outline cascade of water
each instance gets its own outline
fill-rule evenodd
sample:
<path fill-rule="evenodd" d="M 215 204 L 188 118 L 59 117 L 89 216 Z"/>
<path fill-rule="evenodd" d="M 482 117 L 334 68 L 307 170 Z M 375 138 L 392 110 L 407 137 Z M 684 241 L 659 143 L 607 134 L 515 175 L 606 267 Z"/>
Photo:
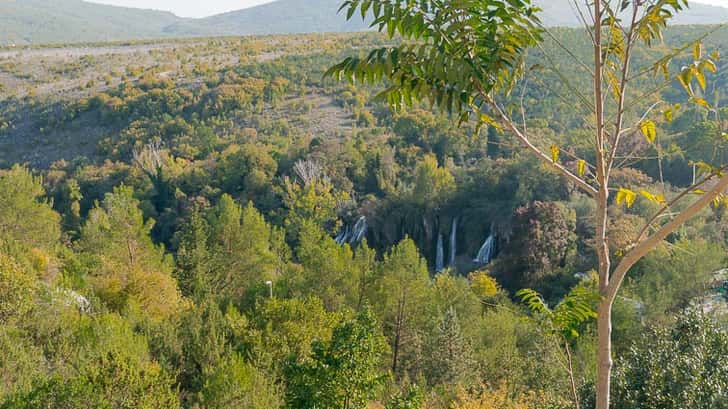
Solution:
<path fill-rule="evenodd" d="M 337 244 L 342 245 L 346 242 L 348 241 L 349 233 L 349 227 L 348 225 L 341 229 L 338 235 L 334 239 Z"/>
<path fill-rule="evenodd" d="M 435 268 L 436 272 L 440 272 L 444 270 L 444 254 L 443 239 L 443 235 L 440 233 L 438 236 L 436 254 L 436 259 Z"/>
<path fill-rule="evenodd" d="M 483 265 L 487 265 L 494 257 L 496 242 L 494 234 L 490 234 L 485 241 L 479 250 L 477 255 L 472 262 Z"/>
<path fill-rule="evenodd" d="M 351 227 L 348 225 L 341 229 L 340 231 L 334 239 L 337 244 L 342 245 L 346 243 L 357 244 L 361 242 L 365 237 L 367 232 L 368 226 L 366 221 L 366 217 L 362 216 L 357 221 L 353 227 Z"/>
<path fill-rule="evenodd" d="M 455 260 L 457 249 L 457 231 L 458 217 L 455 217 L 452 223 L 450 237 L 449 265 L 452 267 L 455 265 Z"/>
<path fill-rule="evenodd" d="M 361 216 L 356 223 L 353 228 L 352 233 L 350 239 L 350 243 L 355 244 L 361 242 L 365 238 L 368 227 L 365 216 Z"/>

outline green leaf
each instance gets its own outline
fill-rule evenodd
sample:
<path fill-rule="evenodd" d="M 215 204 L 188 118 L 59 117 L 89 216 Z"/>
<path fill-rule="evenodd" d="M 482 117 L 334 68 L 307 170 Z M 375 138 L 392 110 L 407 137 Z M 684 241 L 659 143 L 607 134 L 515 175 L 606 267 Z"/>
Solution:
<path fill-rule="evenodd" d="M 656 129 L 656 124 L 651 120 L 646 120 L 641 122 L 639 126 L 641 131 L 643 135 L 650 143 L 654 142 L 657 136 Z"/>

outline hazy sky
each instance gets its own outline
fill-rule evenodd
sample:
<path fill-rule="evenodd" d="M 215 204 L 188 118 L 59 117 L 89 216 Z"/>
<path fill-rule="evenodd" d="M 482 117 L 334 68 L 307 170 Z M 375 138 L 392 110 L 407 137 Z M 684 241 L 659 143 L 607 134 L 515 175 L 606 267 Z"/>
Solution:
<path fill-rule="evenodd" d="M 179 16 L 186 17 L 203 17 L 228 11 L 231 11 L 266 3 L 273 0 L 86 0 L 91 2 L 138 8 L 147 8 L 170 11 Z"/>
<path fill-rule="evenodd" d="M 273 0 L 87 0 L 93 2 L 140 8 L 150 8 L 171 11 L 180 16 L 187 17 L 202 17 L 252 6 L 272 1 Z M 728 7 L 728 0 L 695 0 L 696 2 L 719 5 Z"/>

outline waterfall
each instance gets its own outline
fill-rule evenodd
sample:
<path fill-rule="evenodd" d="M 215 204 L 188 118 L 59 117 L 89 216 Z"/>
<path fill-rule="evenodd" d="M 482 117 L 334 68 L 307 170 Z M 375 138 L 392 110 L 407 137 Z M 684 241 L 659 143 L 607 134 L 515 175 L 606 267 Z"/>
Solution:
<path fill-rule="evenodd" d="M 444 270 L 444 256 L 443 239 L 443 235 L 440 233 L 438 236 L 436 254 L 436 259 L 435 268 L 436 272 L 440 272 Z"/>
<path fill-rule="evenodd" d="M 455 217 L 452 223 L 450 237 L 450 241 L 449 264 L 452 268 L 455 264 L 455 260 L 457 249 L 457 231 L 458 217 Z"/>
<path fill-rule="evenodd" d="M 361 242 L 366 236 L 368 226 L 366 221 L 366 217 L 362 216 L 357 221 L 353 227 L 347 225 L 343 228 L 340 231 L 334 239 L 337 244 L 342 245 L 346 243 L 353 244 L 357 244 Z"/>
<path fill-rule="evenodd" d="M 350 239 L 350 243 L 354 244 L 358 244 L 360 242 L 365 238 L 368 227 L 365 216 L 361 216 L 356 223 L 353 228 L 352 233 Z"/>
<path fill-rule="evenodd" d="M 483 265 L 487 265 L 494 257 L 496 242 L 495 236 L 491 233 L 487 238 L 479 250 L 477 255 L 472 262 Z"/>
<path fill-rule="evenodd" d="M 348 241 L 349 235 L 349 227 L 348 225 L 344 227 L 334 239 L 337 244 L 342 245 Z"/>

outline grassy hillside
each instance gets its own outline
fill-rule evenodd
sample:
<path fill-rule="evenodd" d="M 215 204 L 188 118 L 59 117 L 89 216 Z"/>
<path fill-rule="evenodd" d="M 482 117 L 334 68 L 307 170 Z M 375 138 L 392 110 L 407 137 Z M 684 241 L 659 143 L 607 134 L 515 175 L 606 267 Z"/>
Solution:
<path fill-rule="evenodd" d="M 156 38 L 164 35 L 163 28 L 181 20 L 171 13 L 109 6 L 89 3 L 79 0 L 5 0 L 0 3 L 0 45 L 16 44 L 21 45 L 45 43 L 60 43 L 110 41 L 146 38 Z"/>

